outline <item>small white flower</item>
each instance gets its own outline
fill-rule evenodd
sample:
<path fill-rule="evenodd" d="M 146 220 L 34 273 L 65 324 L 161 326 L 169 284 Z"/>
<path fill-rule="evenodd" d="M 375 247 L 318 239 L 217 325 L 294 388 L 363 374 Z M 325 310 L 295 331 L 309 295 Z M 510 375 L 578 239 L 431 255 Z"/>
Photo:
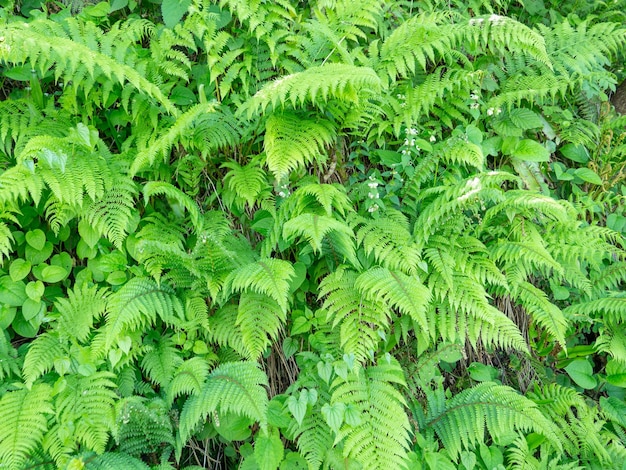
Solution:
<path fill-rule="evenodd" d="M 281 190 L 278 194 L 279 196 L 284 198 L 286 195 L 286 193 L 282 191 Z"/>
<path fill-rule="evenodd" d="M 370 182 L 372 183 L 368 183 L 368 187 L 373 189 L 377 187 L 378 185 L 378 183 L 376 182 Z"/>
<path fill-rule="evenodd" d="M 470 99 L 475 101 L 479 100 L 479 98 L 478 94 L 474 93 L 473 92 L 470 96 Z"/>
<path fill-rule="evenodd" d="M 421 150 L 421 149 L 420 147 L 416 145 L 415 148 L 415 149 L 418 154 Z"/>
<path fill-rule="evenodd" d="M 430 136 L 430 139 L 429 139 L 431 143 L 437 142 L 435 141 L 437 140 L 435 135 L 434 134 Z"/>
<path fill-rule="evenodd" d="M 376 195 L 375 193 L 370 193 L 372 192 L 368 193 L 368 197 L 371 199 L 374 199 Z"/>
<path fill-rule="evenodd" d="M 480 107 L 479 103 L 472 103 L 470 106 L 471 109 L 478 109 Z"/>
<path fill-rule="evenodd" d="M 490 116 L 492 116 L 494 113 L 494 108 L 489 108 L 487 111 L 487 115 Z"/>
<path fill-rule="evenodd" d="M 502 109 L 500 108 L 499 107 L 496 111 L 496 115 L 498 115 L 502 113 Z"/>

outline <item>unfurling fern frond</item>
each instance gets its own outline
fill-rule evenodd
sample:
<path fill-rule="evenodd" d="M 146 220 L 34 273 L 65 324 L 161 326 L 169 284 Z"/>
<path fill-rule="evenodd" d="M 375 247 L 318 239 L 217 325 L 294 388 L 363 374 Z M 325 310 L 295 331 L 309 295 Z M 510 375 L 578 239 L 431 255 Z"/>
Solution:
<path fill-rule="evenodd" d="M 517 429 L 523 432 L 533 431 L 546 437 L 557 451 L 562 451 L 558 428 L 548 419 L 543 414 L 535 403 L 509 387 L 488 382 L 486 382 L 465 390 L 449 399 L 445 400 L 443 388 L 427 392 L 428 401 L 426 417 L 420 425 L 421 429 L 433 429 L 441 440 L 443 445 L 454 458 L 463 451 L 485 441 L 485 428 L 494 439 L 501 438 Z"/>
<path fill-rule="evenodd" d="M 135 277 L 129 281 L 118 291 L 109 298 L 106 317 L 106 338 L 107 348 L 114 344 L 125 329 L 135 330 L 143 326 L 154 323 L 158 315 L 163 321 L 169 324 L 175 324 L 177 319 L 184 319 L 184 309 L 180 300 L 175 294 L 174 290 L 164 284 L 160 285 L 148 278 Z"/>
<path fill-rule="evenodd" d="M 374 470 L 383 468 L 408 469 L 407 452 L 409 448 L 410 424 L 404 408 L 406 404 L 404 397 L 395 386 L 406 386 L 404 374 L 396 359 L 389 358 L 389 362 L 380 359 L 377 365 L 365 368 L 356 373 L 350 374 L 345 380 L 338 378 L 332 385 L 333 391 L 330 405 L 342 404 L 346 407 L 354 407 L 350 417 L 346 418 L 337 435 L 336 441 L 343 440 L 343 456 L 353 458 L 362 465 L 364 470 Z"/>
<path fill-rule="evenodd" d="M 266 162 L 269 169 L 279 181 L 291 171 L 308 163 L 315 159 L 325 161 L 324 147 L 331 144 L 335 138 L 335 129 L 329 121 L 317 118 L 307 118 L 294 113 L 274 113 L 267 119 L 266 132 L 264 143 L 266 154 Z"/>
<path fill-rule="evenodd" d="M 0 415 L 2 419 L 2 425 L 0 425 L 0 462 L 10 470 L 17 470 L 24 469 L 23 465 L 29 456 L 41 445 L 44 435 L 48 428 L 48 418 L 54 411 L 51 404 L 52 390 L 48 384 L 36 384 L 29 390 L 25 388 L 5 393 L 0 400 Z"/>
<path fill-rule="evenodd" d="M 337 99 L 343 102 L 358 103 L 362 92 L 379 92 L 381 85 L 379 77 L 372 68 L 333 63 L 309 68 L 304 71 L 282 77 L 263 87 L 245 106 L 243 110 L 247 110 L 249 117 L 259 112 L 264 113 L 268 108 L 276 110 L 284 108 L 288 103 L 294 108 L 302 106 L 309 101 L 314 105 L 320 105 L 332 99 Z"/>
<path fill-rule="evenodd" d="M 211 412 L 232 413 L 247 417 L 259 423 L 262 427 L 266 427 L 266 415 L 268 403 L 267 393 L 264 387 L 267 383 L 267 376 L 260 369 L 257 363 L 247 362 L 233 362 L 222 364 L 210 373 L 200 392 L 189 397 L 186 401 L 180 416 L 180 438 L 184 443 L 193 433 L 196 427 Z"/>

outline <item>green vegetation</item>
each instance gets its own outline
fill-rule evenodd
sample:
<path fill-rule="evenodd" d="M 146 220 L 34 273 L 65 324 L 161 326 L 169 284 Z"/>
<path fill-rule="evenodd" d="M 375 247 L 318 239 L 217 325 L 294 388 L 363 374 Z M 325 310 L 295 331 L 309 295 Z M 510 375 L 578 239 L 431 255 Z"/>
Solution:
<path fill-rule="evenodd" d="M 353 469 L 624 469 L 626 458 L 626 119 L 612 109 L 609 98 L 623 77 L 626 2 L 535 0 L 416 0 L 251 0 L 73 1 L 0 0 L 0 273 L 0 469 Z"/>

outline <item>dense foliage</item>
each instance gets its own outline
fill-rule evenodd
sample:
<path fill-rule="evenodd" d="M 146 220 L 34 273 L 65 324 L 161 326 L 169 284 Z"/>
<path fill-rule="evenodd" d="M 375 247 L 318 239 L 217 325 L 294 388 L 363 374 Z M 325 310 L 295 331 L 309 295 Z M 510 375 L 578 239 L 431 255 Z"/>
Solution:
<path fill-rule="evenodd" d="M 623 75 L 626 2 L 534 0 L 415 0 L 243 0 L 81 1 L 3 0 L 0 28 L 0 469 L 383 469 L 532 469 L 623 468 L 626 460 L 626 118 L 615 113 L 609 99 Z"/>

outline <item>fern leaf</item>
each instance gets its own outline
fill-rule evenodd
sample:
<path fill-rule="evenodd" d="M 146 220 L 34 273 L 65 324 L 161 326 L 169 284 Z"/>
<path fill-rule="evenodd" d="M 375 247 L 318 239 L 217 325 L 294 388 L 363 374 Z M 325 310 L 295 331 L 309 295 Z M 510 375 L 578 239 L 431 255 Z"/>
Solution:
<path fill-rule="evenodd" d="M 179 396 L 183 394 L 197 394 L 201 389 L 209 372 L 209 363 L 203 358 L 196 356 L 184 361 L 174 372 L 173 376 L 166 389 L 169 404 L 171 403 Z"/>
<path fill-rule="evenodd" d="M 267 120 L 264 144 L 266 153 L 266 162 L 269 169 L 280 182 L 289 172 L 310 162 L 315 159 L 325 160 L 323 153 L 324 147 L 331 144 L 335 139 L 335 130 L 329 121 L 320 119 L 305 118 L 294 113 L 274 113 Z"/>
<path fill-rule="evenodd" d="M 230 161 L 222 164 L 222 167 L 226 167 L 230 169 L 223 179 L 226 186 L 237 195 L 236 196 L 243 199 L 250 209 L 253 207 L 264 188 L 268 187 L 266 172 L 255 162 L 250 162 L 249 164 L 242 166 L 235 161 Z"/>
<path fill-rule="evenodd" d="M 84 452 L 78 457 L 76 457 L 69 462 L 70 469 L 73 466 L 87 470 L 118 470 L 123 468 L 125 470 L 150 470 L 149 466 L 138 459 L 127 454 L 115 452 L 106 452 L 99 455 L 89 452 Z"/>
<path fill-rule="evenodd" d="M 35 380 L 44 374 L 53 369 L 55 361 L 65 358 L 67 355 L 67 346 L 66 342 L 61 340 L 58 333 L 53 331 L 49 331 L 40 335 L 32 341 L 26 354 L 23 367 L 23 376 L 27 385 L 33 384 Z"/>
<path fill-rule="evenodd" d="M 610 322 L 618 324 L 621 323 L 626 323 L 626 295 L 620 294 L 616 295 L 579 303 L 567 307 L 563 312 L 567 315 L 589 315 L 593 317 L 597 316 L 605 319 Z"/>
<path fill-rule="evenodd" d="M 170 287 L 165 285 L 158 286 L 155 282 L 147 278 L 135 277 L 129 281 L 118 291 L 110 297 L 107 307 L 106 322 L 107 327 L 106 336 L 107 350 L 116 341 L 121 333 L 126 329 L 134 330 L 155 322 L 157 314 L 167 323 L 175 323 L 175 317 L 184 318 L 184 312 L 183 305 Z"/>
<path fill-rule="evenodd" d="M 119 452 L 130 456 L 139 457 L 143 454 L 154 453 L 161 450 L 164 444 L 174 445 L 172 422 L 169 418 L 167 405 L 161 400 L 156 398 L 149 401 L 141 397 L 134 396 L 118 401 L 116 405 L 116 422 L 115 437 Z"/>
<path fill-rule="evenodd" d="M 296 276 L 293 266 L 289 262 L 282 260 L 270 258 L 266 258 L 250 264 L 245 265 L 233 271 L 224 282 L 223 294 L 226 299 L 233 292 L 251 291 L 266 295 L 276 301 L 279 307 L 285 311 L 287 310 L 289 302 L 289 284 L 291 279 Z"/>
<path fill-rule="evenodd" d="M 391 307 L 397 308 L 402 314 L 410 316 L 427 334 L 428 326 L 425 314 L 426 306 L 430 300 L 430 291 L 418 279 L 399 272 L 395 272 L 382 267 L 375 267 L 361 273 L 355 281 L 355 288 L 359 290 L 365 298 L 377 301 L 382 301 Z"/>
<path fill-rule="evenodd" d="M 329 216 L 306 213 L 289 220 L 283 226 L 283 237 L 287 240 L 293 239 L 296 236 L 301 236 L 305 238 L 315 252 L 321 252 L 322 246 L 322 240 L 331 232 L 337 232 L 348 237 L 354 237 L 353 232 L 347 224 Z"/>
<path fill-rule="evenodd" d="M 150 379 L 156 384 L 162 387 L 167 387 L 175 371 L 183 362 L 180 351 L 176 347 L 170 335 L 161 337 L 156 341 L 146 346 L 145 350 L 145 354 L 141 362 L 141 367 Z"/>
<path fill-rule="evenodd" d="M 36 384 L 30 390 L 21 389 L 5 393 L 0 400 L 0 416 L 2 416 L 2 423 L 0 427 L 0 461 L 10 470 L 18 470 L 24 468 L 23 465 L 27 459 L 40 445 L 48 426 L 48 417 L 54 412 L 51 403 L 52 389 L 46 384 Z"/>
<path fill-rule="evenodd" d="M 154 164 L 157 158 L 168 159 L 171 150 L 174 144 L 190 132 L 200 119 L 209 114 L 218 113 L 217 106 L 213 103 L 205 103 L 193 106 L 177 118 L 171 127 L 170 127 L 158 137 L 152 141 L 144 148 L 139 151 L 130 168 L 130 176 L 134 176 L 145 167 Z"/>
<path fill-rule="evenodd" d="M 278 304 L 275 300 L 263 294 L 245 292 L 241 294 L 238 310 L 237 323 L 241 331 L 241 336 L 244 344 L 249 354 L 249 359 L 254 360 L 258 360 L 269 344 L 277 339 L 280 328 L 284 325 L 286 318 L 285 312 Z"/>
<path fill-rule="evenodd" d="M 432 428 L 440 438 L 443 445 L 455 459 L 463 449 L 471 448 L 478 443 L 484 442 L 485 427 L 493 437 L 505 435 L 515 429 L 525 432 L 532 431 L 545 436 L 559 452 L 562 448 L 558 435 L 558 428 L 544 416 L 536 404 L 509 387 L 486 382 L 465 390 L 448 400 L 441 407 L 441 399 L 432 395 L 442 394 L 444 390 L 429 393 L 428 414 L 422 428 Z"/>
<path fill-rule="evenodd" d="M 222 364 L 210 373 L 201 391 L 197 394 L 190 396 L 185 403 L 180 418 L 180 435 L 184 443 L 192 434 L 199 423 L 206 418 L 209 413 L 216 411 L 224 413 L 233 413 L 244 416 L 258 422 L 264 428 L 266 424 L 266 415 L 268 403 L 267 393 L 264 387 L 267 383 L 267 378 L 264 372 L 259 369 L 258 364 L 250 362 L 234 362 Z"/>
<path fill-rule="evenodd" d="M 90 47 L 86 42 L 101 39 L 102 32 L 92 25 L 91 37 L 81 37 L 80 33 L 71 37 L 59 26 L 46 19 L 39 19 L 28 24 L 18 22 L 8 24 L 0 29 L 7 45 L 0 52 L 0 56 L 4 62 L 16 64 L 30 63 L 33 68 L 39 68 L 42 72 L 55 64 L 57 77 L 63 76 L 65 82 L 75 80 L 78 75 L 85 74 L 95 79 L 97 75 L 101 74 L 121 85 L 128 83 L 138 91 L 156 99 L 169 113 L 176 113 L 176 108 L 156 85 L 145 78 L 134 68 L 100 51 L 95 47 Z M 69 17 L 64 22 L 68 29 L 80 31 L 77 18 Z"/>
<path fill-rule="evenodd" d="M 354 422 L 344 424 L 337 435 L 336 442 L 344 440 L 344 456 L 353 458 L 361 464 L 365 470 L 387 468 L 401 469 L 408 468 L 407 454 L 409 447 L 410 427 L 408 418 L 404 409 L 406 403 L 402 395 L 393 385 L 406 386 L 403 372 L 397 361 L 391 359 L 389 363 L 380 362 L 375 366 L 366 368 L 358 374 L 352 374 L 344 381 L 339 379 L 334 383 L 331 404 L 342 403 L 347 406 L 353 406 L 359 414 L 358 424 Z"/>
<path fill-rule="evenodd" d="M 288 103 L 295 108 L 310 102 L 314 105 L 324 103 L 331 99 L 337 99 L 343 102 L 359 103 L 359 92 L 364 91 L 378 92 L 381 88 L 380 79 L 372 68 L 333 63 L 308 68 L 304 71 L 284 76 L 265 86 L 250 100 L 245 105 L 242 111 L 247 110 L 249 118 L 256 113 L 265 112 L 268 107 L 275 110 L 285 107 Z"/>
<path fill-rule="evenodd" d="M 549 301 L 545 293 L 528 282 L 523 282 L 515 286 L 514 290 L 527 313 L 554 338 L 558 341 L 563 348 L 566 349 L 565 336 L 569 323 L 561 310 Z"/>
<path fill-rule="evenodd" d="M 143 190 L 146 205 L 148 205 L 149 198 L 156 195 L 164 195 L 169 199 L 174 201 L 188 211 L 193 225 L 197 231 L 201 231 L 203 220 L 199 209 L 195 201 L 180 190 L 174 186 L 168 183 L 160 181 L 153 181 L 145 183 Z"/>
<path fill-rule="evenodd" d="M 101 453 L 105 450 L 109 435 L 114 425 L 114 404 L 118 397 L 114 391 L 116 384 L 111 380 L 116 377 L 112 372 L 101 371 L 88 376 L 71 375 L 66 378 L 67 386 L 60 392 L 55 401 L 55 406 L 58 423 L 74 423 L 71 440 L 75 447 L 84 447 L 97 453 Z"/>
<path fill-rule="evenodd" d="M 340 334 L 341 346 L 346 354 L 354 354 L 357 361 L 362 361 L 369 357 L 371 351 L 376 351 L 378 342 L 385 334 L 390 321 L 390 309 L 380 300 L 366 297 L 355 285 L 357 278 L 356 272 L 340 268 L 324 278 L 320 284 L 319 297 L 326 297 L 322 309 L 326 311 L 333 328 L 340 326 Z"/>
<path fill-rule="evenodd" d="M 92 329 L 94 320 L 97 320 L 105 311 L 108 292 L 106 289 L 99 289 L 95 286 L 90 287 L 85 284 L 82 288 L 77 286 L 72 290 L 68 290 L 67 298 L 60 298 L 55 301 L 55 308 L 59 312 L 58 327 L 58 331 L 67 334 L 71 337 L 82 343 L 86 341 Z"/>

